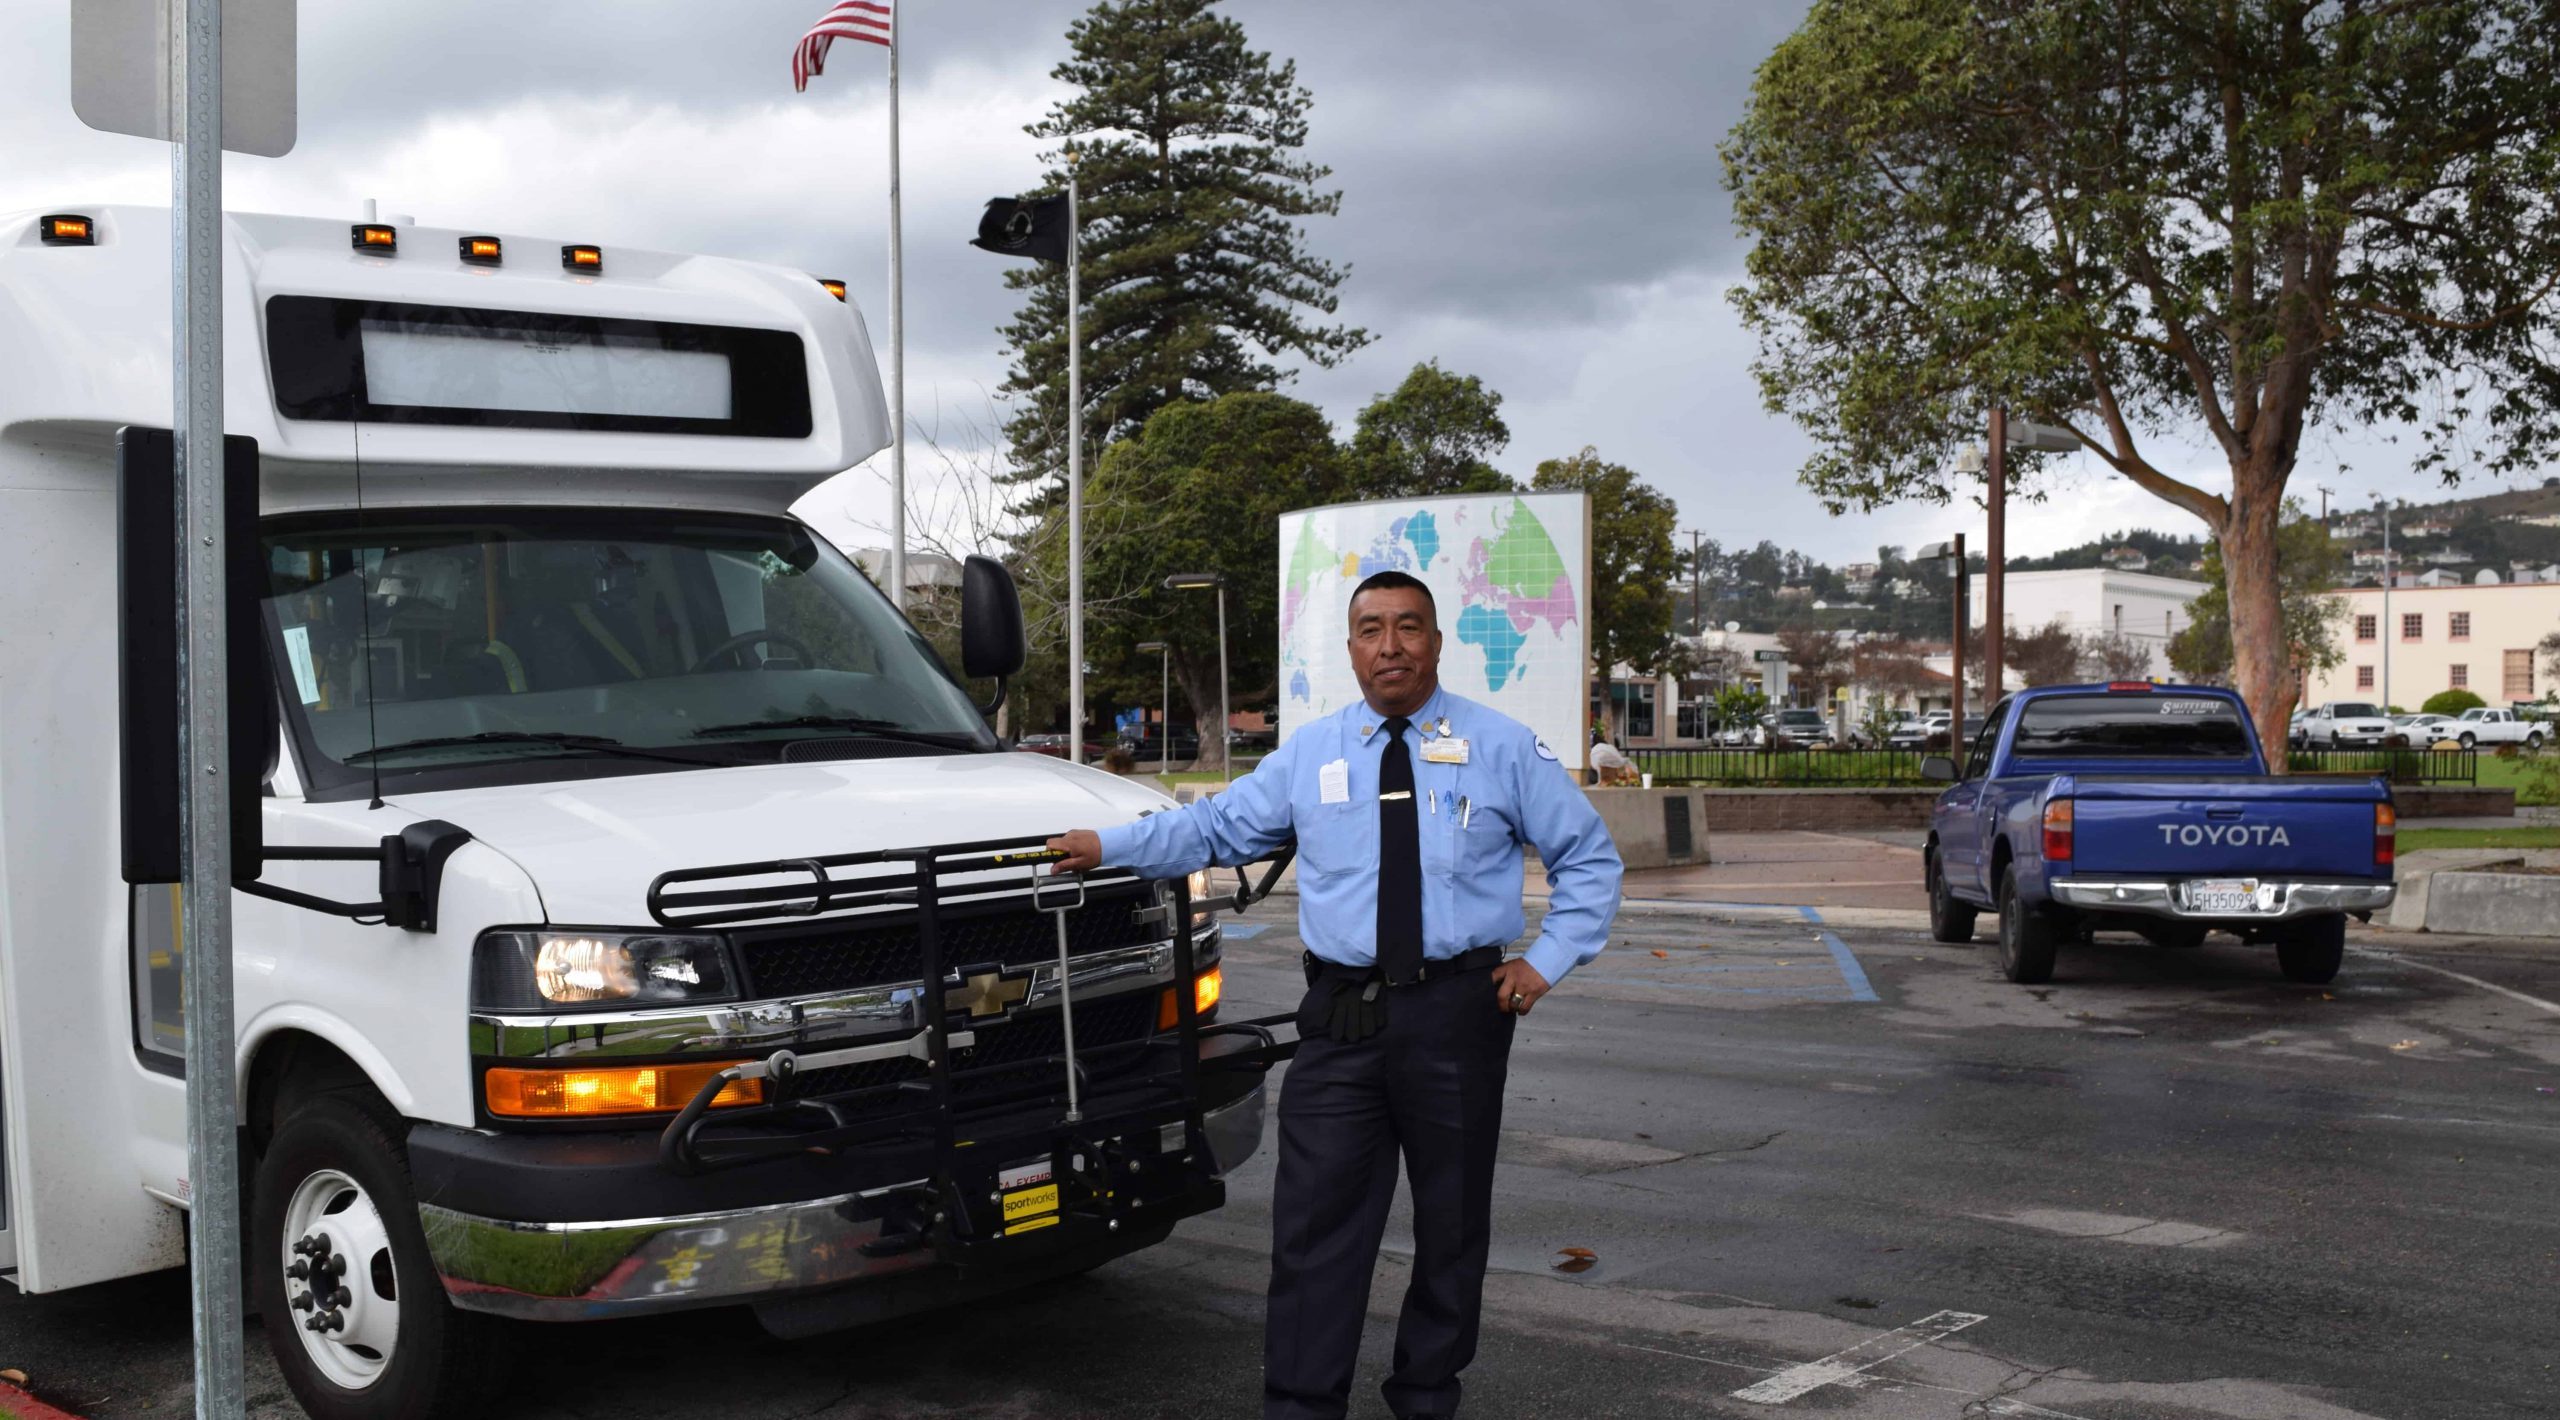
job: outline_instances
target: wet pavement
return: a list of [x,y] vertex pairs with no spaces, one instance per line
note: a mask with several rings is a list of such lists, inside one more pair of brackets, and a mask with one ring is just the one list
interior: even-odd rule
[[[2124,941],[2066,950],[2055,983],[2028,990],[1998,980],[1987,945],[1943,946],[1916,932],[1762,915],[1630,914],[1611,949],[1524,1022],[1514,1054],[1484,1349],[1469,1377],[1468,1417],[2043,1417],[2047,1420],[2465,1420],[2560,1413],[2551,1292],[2560,1246],[2560,950],[2361,934],[2341,980],[2324,988],[2285,983],[2267,952],[2226,941],[2180,952]],[[773,1341],[738,1312],[530,1331],[505,1417],[1188,1417],[1256,1414],[1271,1175],[1269,1149],[1233,1178],[1230,1204],[1163,1245],[1075,1280],[951,1313],[802,1342]],[[0,1293],[0,1363],[32,1371],[38,1391],[100,1417],[187,1414],[185,1287],[172,1275],[37,1300]],[[1229,947],[1229,1012],[1285,1010],[1298,994],[1288,914],[1264,908]],[[1375,1417],[1404,1270],[1401,1209],[1377,1283],[1353,1414]],[[250,1386],[260,1418],[293,1414],[255,1336]],[[1595,1254],[1588,1271],[1558,1272],[1566,1247]]]

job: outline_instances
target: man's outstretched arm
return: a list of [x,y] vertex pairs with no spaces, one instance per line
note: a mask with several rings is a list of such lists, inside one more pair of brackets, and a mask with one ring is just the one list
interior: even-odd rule
[[1238,865],[1262,858],[1293,836],[1294,816],[1288,792],[1292,740],[1225,791],[1185,806],[1104,830],[1077,829],[1049,840],[1047,847],[1067,855],[1052,867],[1053,872],[1088,871],[1108,864],[1129,866],[1146,878],[1172,878],[1213,864]]

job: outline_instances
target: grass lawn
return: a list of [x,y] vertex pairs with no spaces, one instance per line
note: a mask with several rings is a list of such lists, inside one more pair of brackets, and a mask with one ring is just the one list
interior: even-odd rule
[[2397,849],[2401,852],[2441,849],[2483,848],[2498,849],[2560,849],[2560,826],[2519,826],[2512,828],[2480,829],[2451,829],[2425,828],[2403,829],[2397,834]]
[[2533,761],[2523,756],[2503,760],[2488,752],[2482,752],[2477,759],[2477,778],[2480,786],[2514,788],[2517,792],[2517,802],[2522,805],[2549,805],[2556,801],[2548,796],[2537,796],[2526,774]]

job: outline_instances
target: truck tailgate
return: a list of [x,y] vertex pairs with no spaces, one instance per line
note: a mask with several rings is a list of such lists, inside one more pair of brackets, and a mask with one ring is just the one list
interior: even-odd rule
[[2270,777],[2126,778],[2075,776],[2068,785],[2074,808],[2073,873],[2152,876],[2370,878],[2378,875],[2373,855],[2375,805],[2388,800],[2372,782],[2309,781]]

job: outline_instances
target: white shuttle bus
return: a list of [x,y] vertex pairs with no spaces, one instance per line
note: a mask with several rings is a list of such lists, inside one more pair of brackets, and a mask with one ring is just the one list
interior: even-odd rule
[[[1270,1038],[1259,1023],[1214,1024],[1220,972],[1203,881],[1151,883],[1109,871],[1044,885],[1047,835],[1162,809],[1153,790],[1000,744],[976,699],[1022,663],[1020,607],[1000,565],[973,558],[964,581],[964,667],[949,667],[854,564],[787,512],[794,499],[883,446],[887,424],[867,334],[838,286],[772,266],[523,235],[237,214],[226,220],[227,428],[257,516],[229,550],[258,628],[230,657],[273,713],[234,728],[271,746],[234,896],[238,1106],[251,1300],[294,1395],[314,1417],[487,1415],[491,1329],[737,1303],[785,1336],[852,1324],[1069,1274],[1150,1244],[1224,1198],[1220,1177],[1258,1147]],[[131,838],[161,787],[121,773],[120,721],[166,720],[175,680],[122,660],[120,592],[166,577],[172,543],[119,536],[120,519],[165,493],[172,364],[167,212],[68,203],[0,219],[0,1275],[37,1294],[182,1264],[187,1199],[179,887],[133,876]]]

